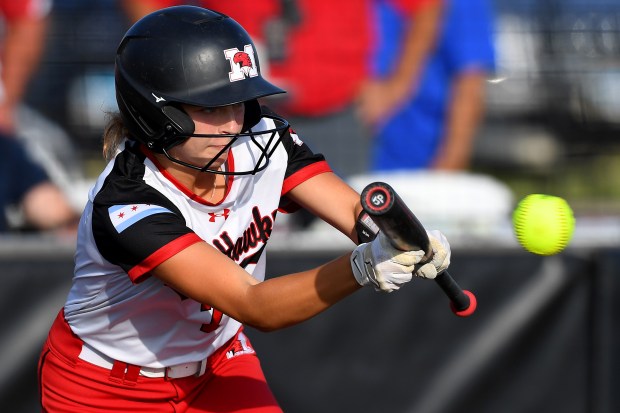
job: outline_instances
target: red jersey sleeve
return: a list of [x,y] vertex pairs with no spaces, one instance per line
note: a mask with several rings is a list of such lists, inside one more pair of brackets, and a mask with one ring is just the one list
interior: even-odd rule
[[[196,5],[222,13],[234,19],[245,28],[253,39],[259,39],[263,37],[263,27],[266,21],[279,15],[280,11],[280,2],[276,0],[254,0],[250,1],[230,0],[226,1],[218,0],[203,0],[196,3]],[[187,2],[179,0],[133,0],[157,9],[186,4]]]
[[273,0],[232,1],[212,0],[204,0],[199,4],[203,7],[218,11],[232,18],[244,27],[245,30],[249,33],[253,40],[258,40],[264,37],[263,31],[266,22],[278,16],[281,12],[280,1]]
[[185,2],[177,0],[131,0],[135,2],[133,3],[138,3],[144,5],[146,5],[153,10],[175,6],[181,5]]

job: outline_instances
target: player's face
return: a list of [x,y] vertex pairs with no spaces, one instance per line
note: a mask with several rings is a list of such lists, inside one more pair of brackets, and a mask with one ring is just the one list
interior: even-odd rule
[[[186,112],[193,120],[195,124],[195,134],[211,134],[215,135],[228,134],[239,134],[242,130],[245,111],[245,105],[240,103],[221,107],[209,108],[185,105],[183,108]],[[220,138],[214,137],[203,137],[201,138],[190,138],[181,144],[171,149],[171,153],[183,161],[196,165],[206,164],[219,154],[230,141],[231,138],[225,137]],[[223,153],[221,153],[211,167],[216,169],[227,160],[228,150]]]

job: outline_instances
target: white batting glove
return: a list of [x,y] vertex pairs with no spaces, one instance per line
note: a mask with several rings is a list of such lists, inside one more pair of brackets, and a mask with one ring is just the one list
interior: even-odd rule
[[425,254],[423,250],[413,251],[401,251],[393,247],[385,235],[380,231],[377,236],[372,242],[361,244],[354,250],[351,256],[351,263],[354,275],[358,283],[363,286],[372,285],[378,291],[391,292],[397,290],[403,285],[411,280],[413,273],[416,269],[416,265],[420,263]]
[[431,261],[423,265],[416,270],[415,275],[422,278],[433,279],[440,273],[446,270],[450,266],[451,249],[447,239],[440,231],[434,230],[432,231],[427,231],[433,253]]

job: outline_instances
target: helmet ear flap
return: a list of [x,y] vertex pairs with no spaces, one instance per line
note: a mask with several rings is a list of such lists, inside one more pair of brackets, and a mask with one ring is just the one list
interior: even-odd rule
[[195,129],[195,124],[189,115],[181,109],[172,105],[168,105],[161,108],[161,111],[170,122],[166,122],[163,128],[163,138],[159,139],[157,143],[153,142],[147,143],[151,149],[160,152],[164,149],[168,149],[184,141],[188,136],[193,134]]
[[[187,113],[181,109],[175,106],[171,105],[167,105],[162,108],[162,112],[165,114],[168,119],[172,121],[172,125],[166,125],[166,134],[169,136],[178,135],[178,134],[187,136],[193,134],[195,130],[195,123]],[[176,129],[173,132],[172,128]]]

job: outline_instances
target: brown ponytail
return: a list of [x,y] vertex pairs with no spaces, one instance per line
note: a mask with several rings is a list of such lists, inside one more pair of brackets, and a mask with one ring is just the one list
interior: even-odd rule
[[120,113],[108,113],[107,116],[108,120],[103,133],[103,155],[106,161],[109,161],[114,158],[119,147],[127,135],[127,130],[124,124]]

